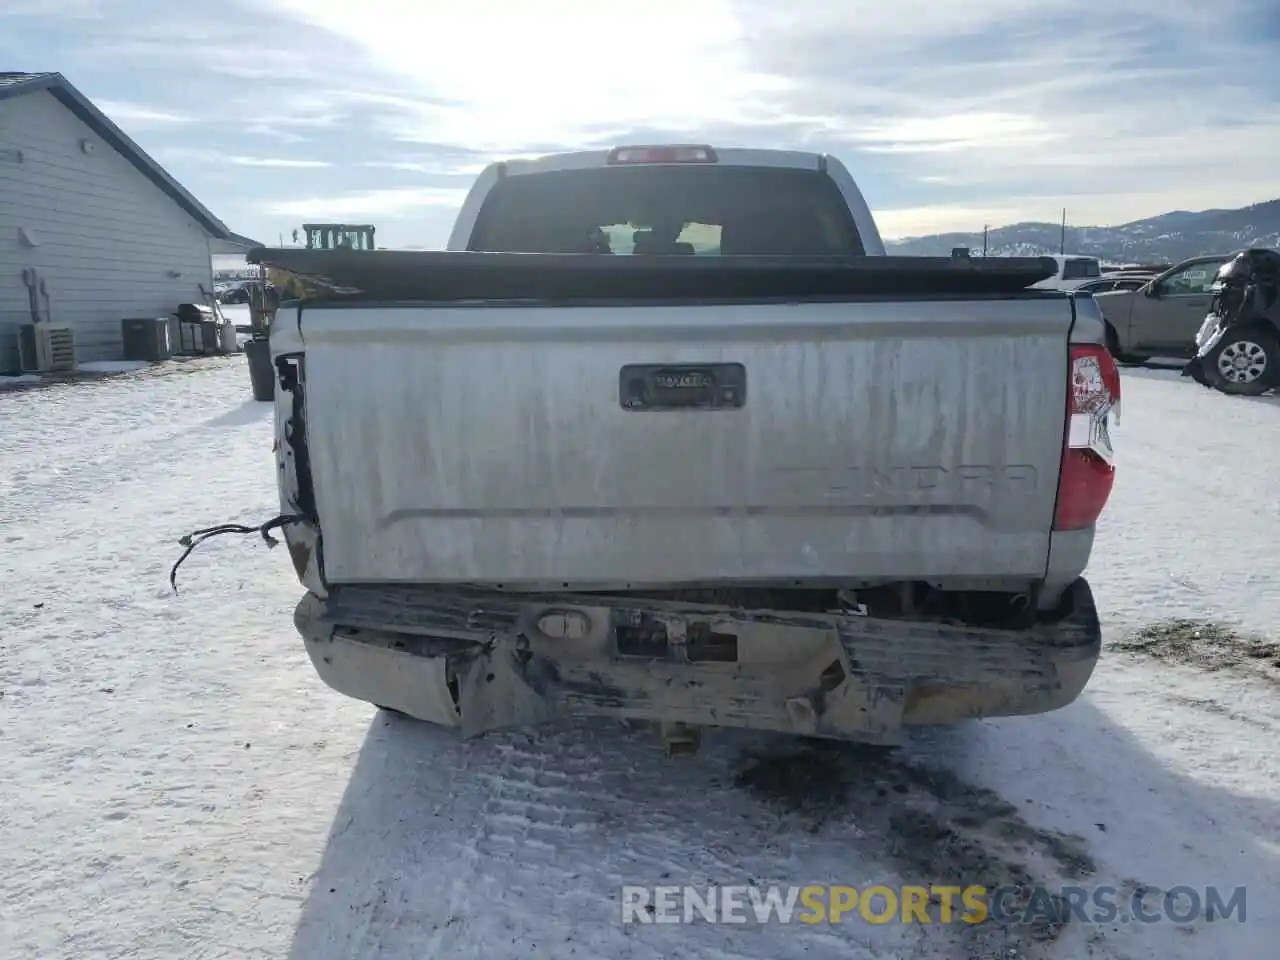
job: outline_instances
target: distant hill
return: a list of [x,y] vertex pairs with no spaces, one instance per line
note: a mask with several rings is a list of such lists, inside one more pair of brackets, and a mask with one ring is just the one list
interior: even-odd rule
[[[1113,227],[1066,227],[1066,253],[1084,254],[1119,263],[1173,263],[1190,257],[1229,252],[1248,246],[1280,247],[1280,199],[1233,210],[1175,211]],[[989,230],[987,251],[990,256],[1029,256],[1060,252],[1061,226],[1056,223],[1025,222]],[[983,236],[981,232],[940,234],[885,243],[891,254],[918,255],[948,255],[954,247],[968,247],[976,254],[982,250]]]

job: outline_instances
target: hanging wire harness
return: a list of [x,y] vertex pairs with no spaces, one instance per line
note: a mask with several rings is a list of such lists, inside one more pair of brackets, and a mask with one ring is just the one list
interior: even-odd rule
[[219,535],[230,534],[251,535],[256,533],[260,535],[270,549],[274,547],[281,541],[272,535],[272,530],[278,530],[292,523],[307,523],[308,519],[302,514],[285,514],[276,517],[258,526],[230,523],[197,530],[181,538],[179,542],[185,549],[171,569],[169,581],[174,592],[178,592],[176,578],[178,570],[196,547],[207,540]]

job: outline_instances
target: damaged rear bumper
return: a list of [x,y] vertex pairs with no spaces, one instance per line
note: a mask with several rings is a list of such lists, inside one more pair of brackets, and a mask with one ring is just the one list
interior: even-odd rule
[[294,616],[315,668],[327,685],[348,696],[398,710],[428,722],[461,728],[468,737],[499,728],[535,724],[563,714],[586,713],[687,725],[737,727],[888,744],[899,743],[904,727],[951,724],[969,718],[1039,714],[1060,708],[1076,700],[1092,674],[1100,652],[1100,624],[1090,588],[1082,578],[1067,591],[1059,619],[1020,630],[986,629],[848,615],[739,610],[723,607],[599,596],[528,594],[417,587],[335,587],[326,599],[307,593]]

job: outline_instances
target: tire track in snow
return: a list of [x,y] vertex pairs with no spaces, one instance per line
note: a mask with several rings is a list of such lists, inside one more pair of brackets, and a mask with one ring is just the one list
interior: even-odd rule
[[[556,926],[589,931],[577,945],[572,932],[555,948],[561,952],[582,949],[585,956],[643,957],[684,956],[745,960],[754,954],[722,949],[675,952],[639,942],[624,929],[618,890],[643,872],[639,867],[615,862],[607,835],[635,829],[628,819],[627,783],[611,760],[621,742],[630,751],[641,746],[618,731],[617,739],[578,727],[552,727],[529,732],[510,732],[455,745],[466,758],[467,787],[484,797],[460,859],[461,874],[450,882],[449,921],[432,935],[422,956],[444,958],[476,950],[477,926],[485,927],[484,915],[506,916],[514,944],[531,939],[543,944],[549,935],[536,918],[556,917]],[[637,859],[649,867],[656,863],[668,877],[700,852],[686,848],[683,859],[666,852]],[[713,857],[713,862],[726,878],[731,876],[730,864]]]
[[[773,820],[758,804],[731,788],[713,805],[702,767],[667,764],[656,744],[589,721],[486,737],[468,742],[402,719],[387,724],[391,741],[405,746],[433,744],[433,762],[444,760],[452,811],[471,808],[471,826],[442,859],[449,876],[439,882],[445,903],[435,914],[429,936],[414,938],[411,931],[426,926],[401,892],[388,892],[379,908],[379,923],[357,922],[350,938],[329,945],[330,956],[443,958],[457,956],[525,956],[533,946],[554,956],[618,957],[654,960],[665,957],[741,960],[758,956],[762,943],[770,954],[785,955],[784,942],[826,942],[812,957],[874,957],[854,927],[815,939],[796,929],[765,928],[624,926],[618,894],[622,884],[741,883],[757,859]],[[357,874],[340,854],[321,874],[338,877]],[[304,919],[302,942],[293,955],[300,960],[316,949]],[[412,845],[423,820],[418,819],[401,834]],[[370,832],[366,818],[357,814],[354,821]],[[438,850],[439,842],[427,837],[424,847]],[[395,797],[412,797],[412,790],[397,789]],[[348,848],[354,854],[367,833]]]
[[[1060,932],[1003,928],[875,927],[855,918],[836,925],[623,925],[619,896],[622,885],[786,885],[810,882],[850,884],[917,882],[1051,881],[1049,862],[1087,870],[1087,857],[1068,839],[1028,827],[1012,806],[949,775],[888,759],[845,764],[839,747],[818,759],[834,775],[852,778],[848,796],[834,798],[817,821],[775,807],[735,785],[751,735],[718,735],[693,764],[666,761],[657,742],[590,719],[467,741],[401,718],[389,721],[376,746],[388,773],[421,751],[440,774],[399,784],[383,782],[381,772],[353,781],[342,847],[320,874],[352,885],[357,916],[342,939],[324,942],[330,956],[432,958],[520,956],[516,944],[533,944],[552,956],[733,959],[762,956],[970,958],[991,956],[1048,957]],[[381,879],[398,873],[405,848],[429,854],[446,874],[412,899],[407,881]],[[449,837],[431,833],[438,817],[408,808],[429,803],[434,789],[448,792]],[[317,954],[320,915],[304,921],[294,960]],[[398,810],[403,821],[387,836],[372,811]]]

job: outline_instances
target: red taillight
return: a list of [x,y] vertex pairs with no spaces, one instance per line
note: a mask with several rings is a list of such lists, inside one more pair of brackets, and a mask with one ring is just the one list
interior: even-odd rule
[[615,148],[609,155],[607,163],[615,165],[630,164],[683,163],[716,163],[718,159],[714,150],[710,146],[687,145],[669,145],[667,146],[631,146]]
[[1115,470],[1109,428],[1112,415],[1118,420],[1121,394],[1119,371],[1109,351],[1100,345],[1073,345],[1070,350],[1070,361],[1064,445],[1054,523],[1054,530],[1076,530],[1093,526],[1107,503],[1114,483]]

